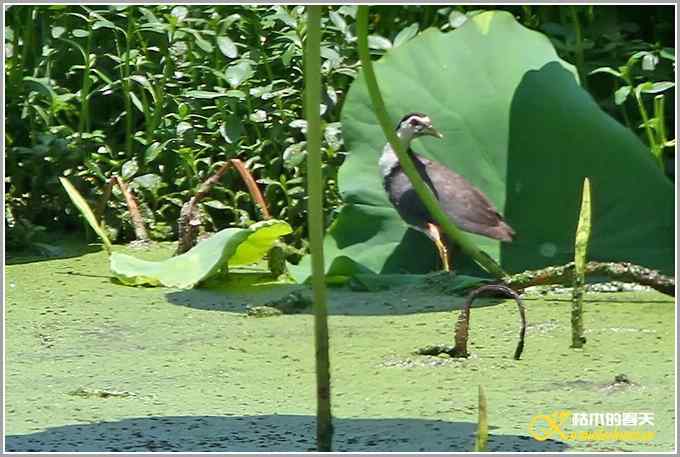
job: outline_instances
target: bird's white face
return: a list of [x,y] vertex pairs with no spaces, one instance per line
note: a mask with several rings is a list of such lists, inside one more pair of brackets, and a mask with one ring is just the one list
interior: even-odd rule
[[412,115],[408,117],[401,122],[397,131],[397,134],[403,141],[408,142],[412,139],[420,136],[427,135],[434,136],[438,138],[444,137],[432,126],[432,122],[429,116]]

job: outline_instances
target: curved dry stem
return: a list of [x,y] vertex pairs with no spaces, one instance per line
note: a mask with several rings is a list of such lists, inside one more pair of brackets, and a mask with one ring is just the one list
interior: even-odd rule
[[256,182],[246,165],[240,159],[231,159],[230,161],[239,173],[242,179],[246,185],[252,198],[259,206],[264,219],[270,219],[271,215],[268,209],[267,203]]
[[196,244],[196,240],[200,223],[200,219],[198,215],[198,204],[212,188],[216,184],[220,181],[228,169],[232,166],[238,171],[242,179],[246,185],[252,198],[260,208],[264,219],[269,219],[271,218],[266,201],[248,168],[240,159],[231,159],[222,165],[213,175],[203,182],[194,196],[182,206],[178,223],[179,240],[176,255],[186,252]]
[[456,324],[455,335],[455,346],[453,352],[458,357],[468,357],[467,343],[469,334],[470,316],[470,308],[475,299],[490,292],[501,293],[508,297],[514,298],[518,306],[521,324],[520,327],[519,340],[513,356],[515,360],[519,360],[523,351],[525,343],[526,327],[526,316],[525,307],[519,296],[519,294],[509,287],[502,284],[487,284],[473,290],[468,296],[463,308],[460,313]]

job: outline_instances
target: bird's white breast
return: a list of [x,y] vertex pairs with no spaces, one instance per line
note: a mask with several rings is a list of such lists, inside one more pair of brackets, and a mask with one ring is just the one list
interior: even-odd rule
[[398,165],[399,161],[396,155],[389,144],[386,144],[383,150],[383,152],[379,160],[379,167],[381,176],[384,177],[388,176],[394,166]]

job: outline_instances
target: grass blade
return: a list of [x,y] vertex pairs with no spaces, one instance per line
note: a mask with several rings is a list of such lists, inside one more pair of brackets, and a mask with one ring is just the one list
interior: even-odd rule
[[97,223],[97,218],[86,201],[75,187],[64,177],[60,177],[59,180],[69,196],[71,200],[95,232],[101,239],[108,254],[111,254],[112,245],[101,225]]

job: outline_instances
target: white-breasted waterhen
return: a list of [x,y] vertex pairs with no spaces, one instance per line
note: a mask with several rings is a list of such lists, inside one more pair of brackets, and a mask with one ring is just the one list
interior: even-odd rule
[[[423,113],[410,113],[403,117],[397,125],[396,132],[424,182],[429,186],[444,211],[461,230],[485,236],[506,242],[511,242],[515,233],[487,197],[463,177],[440,163],[414,153],[409,145],[414,138],[427,135],[442,138],[442,134],[433,128],[431,119]],[[392,147],[387,143],[380,158],[379,164],[384,186],[390,201],[407,224],[425,233],[436,245],[444,270],[450,271],[448,242],[440,228],[429,213],[404,172]]]

